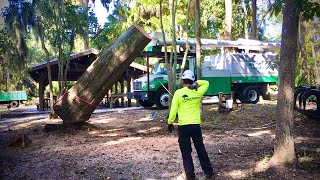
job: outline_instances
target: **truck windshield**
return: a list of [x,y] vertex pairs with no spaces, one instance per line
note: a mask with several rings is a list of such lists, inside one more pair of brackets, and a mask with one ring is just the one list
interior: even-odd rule
[[155,63],[155,68],[154,69],[155,75],[166,75],[167,74],[167,70],[165,66],[165,63],[157,63],[156,65]]
[[[159,62],[155,64],[154,69],[154,74],[157,75],[167,75],[167,69],[164,62]],[[176,66],[176,73],[180,73],[181,69],[181,62],[182,64],[181,60],[179,61],[178,62]],[[189,60],[188,62],[187,60],[185,69],[188,69],[189,64]]]

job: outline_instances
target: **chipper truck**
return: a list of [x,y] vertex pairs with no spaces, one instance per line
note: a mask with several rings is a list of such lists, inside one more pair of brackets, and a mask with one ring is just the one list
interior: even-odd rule
[[[230,48],[237,49],[237,52],[229,53],[222,53],[205,56],[201,65],[202,79],[209,81],[211,85],[204,96],[217,96],[219,93],[228,94],[234,93],[235,98],[239,99],[243,102],[252,103],[258,103],[260,95],[265,99],[271,99],[269,89],[270,85],[276,84],[278,80],[278,55],[266,51],[269,49],[276,49],[280,47],[280,43],[264,43],[260,41],[246,40],[228,41],[205,39],[201,39],[202,50],[210,50],[220,48]],[[136,99],[143,107],[150,107],[155,105],[161,109],[167,108],[169,105],[168,81],[167,68],[165,67],[164,52],[153,52],[159,51],[164,43],[161,39],[154,38],[158,43],[150,43],[148,48],[149,52],[144,52],[144,57],[151,58],[155,58],[159,61],[154,65],[154,69],[152,73],[133,81],[133,92],[128,94],[128,98]],[[189,39],[189,44],[191,47],[191,53],[188,54],[185,69],[193,70],[196,75],[196,60],[195,53],[192,53],[192,48],[195,44],[195,39]],[[179,78],[183,55],[185,53],[178,53],[177,69],[177,81]],[[176,43],[182,47],[187,43],[183,40],[178,40]],[[170,40],[166,43],[171,45],[172,41]]]

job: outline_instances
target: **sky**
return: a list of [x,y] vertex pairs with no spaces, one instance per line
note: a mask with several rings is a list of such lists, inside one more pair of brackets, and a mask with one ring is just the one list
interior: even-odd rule
[[109,13],[108,12],[106,9],[107,8],[102,7],[104,6],[102,5],[100,0],[96,0],[95,3],[94,7],[94,11],[98,20],[99,25],[100,25],[102,28],[107,20],[107,17]]
[[[100,25],[102,28],[107,20],[108,12],[102,5],[100,0],[96,0],[94,6],[94,11],[98,20],[99,25]],[[278,37],[281,33],[281,28],[282,28],[281,24],[275,24],[270,21],[266,21],[265,28],[266,28],[265,32],[265,36],[269,38],[274,38]],[[263,4],[259,4],[260,8],[267,5],[266,3],[261,3]],[[113,9],[111,5],[110,11],[111,13]]]

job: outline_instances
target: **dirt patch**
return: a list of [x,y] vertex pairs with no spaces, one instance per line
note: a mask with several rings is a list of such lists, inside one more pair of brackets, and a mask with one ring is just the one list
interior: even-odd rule
[[[67,127],[63,125],[61,120],[38,119],[20,122],[9,122],[1,125],[0,130],[0,179],[7,179],[182,179],[183,169],[182,162],[177,140],[177,132],[168,133],[165,119],[168,114],[167,110],[146,109],[131,111],[120,111],[93,115],[88,122],[79,126]],[[244,104],[242,111],[237,111],[219,114],[216,105],[203,105],[203,111],[204,123],[202,124],[204,140],[209,156],[218,173],[216,179],[318,179],[320,175],[320,154],[319,150],[320,138],[320,121],[307,119],[297,113],[295,117],[295,126],[294,131],[296,152],[299,161],[295,164],[278,167],[269,167],[263,171],[259,171],[259,165],[271,158],[274,144],[275,113],[276,101],[263,101],[255,105]],[[32,144],[24,148],[11,147],[7,146],[11,138],[15,137],[20,129],[24,129],[25,134],[32,140]],[[202,180],[203,176],[195,150],[193,155],[197,177]]]

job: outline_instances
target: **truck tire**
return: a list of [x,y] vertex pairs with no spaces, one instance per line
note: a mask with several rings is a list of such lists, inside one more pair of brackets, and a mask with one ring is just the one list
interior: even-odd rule
[[[301,87],[296,89],[295,88],[294,97],[294,109],[300,108],[299,109],[302,107],[302,101],[301,96],[304,92],[306,89],[307,88]],[[298,105],[300,106],[297,106],[297,99],[298,101]]]
[[10,103],[11,107],[16,107],[14,108],[19,107],[19,101],[11,101]]
[[167,109],[169,106],[169,94],[166,90],[162,88],[163,89],[161,89],[156,93],[155,98],[155,103],[157,107],[157,108],[162,109]]
[[[294,98],[294,109],[298,109],[297,108],[301,109],[302,107],[302,101],[303,103],[301,95],[306,91],[312,89],[316,89],[316,87],[314,86],[300,86],[296,88],[295,87]],[[297,105],[297,100],[299,105],[298,107]]]
[[253,104],[255,104],[259,101],[260,91],[257,87],[251,86],[250,86],[246,88],[243,92],[242,100],[245,102]]
[[144,107],[151,107],[155,104],[153,103],[152,103],[146,100],[139,100],[139,104]]

